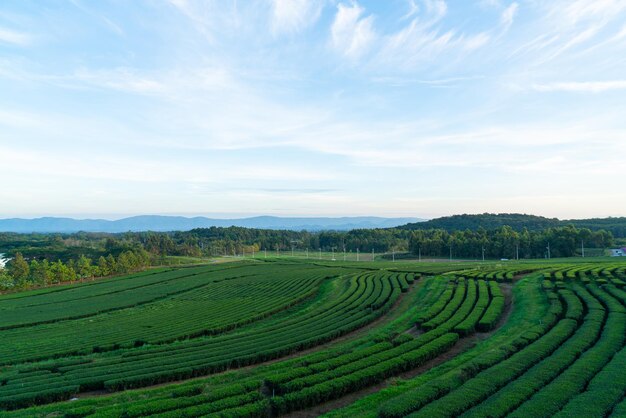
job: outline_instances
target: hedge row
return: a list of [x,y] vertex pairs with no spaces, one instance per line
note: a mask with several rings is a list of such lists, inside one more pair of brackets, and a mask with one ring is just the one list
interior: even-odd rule
[[567,404],[571,398],[584,390],[589,382],[608,362],[623,345],[626,333],[626,314],[610,311],[600,339],[597,344],[582,354],[576,362],[562,373],[548,385],[544,387],[513,413],[510,417],[551,417]]
[[66,386],[62,386],[43,389],[35,392],[29,390],[28,386],[25,387],[25,392],[14,394],[3,399],[0,403],[0,409],[6,409],[10,410],[32,406],[39,404],[55,402],[67,399],[79,392],[79,387],[76,385],[68,385]]
[[3,301],[3,314],[0,320],[0,330],[5,330],[86,317],[113,310],[136,306],[164,296],[187,290],[200,283],[189,278],[201,275],[206,286],[206,273],[215,272],[215,268],[209,268],[205,266],[199,268],[161,272],[156,274],[139,276],[135,275],[131,279],[111,281],[99,281],[92,284],[66,288],[53,294],[36,295]]
[[582,320],[584,308],[582,303],[579,297],[571,291],[562,289],[558,291],[560,296],[564,299],[567,307],[565,317],[579,321]]
[[[458,333],[462,336],[466,336],[474,332],[479,321],[489,304],[489,293],[487,285],[484,280],[478,280],[478,298],[471,312],[464,320],[454,327],[454,332]],[[469,289],[468,294],[469,296]]]
[[626,291],[610,285],[607,285],[602,288],[606,291],[612,296],[617,299],[623,303],[626,303]]
[[[16,385],[7,377],[7,383],[0,388],[0,401],[11,402],[12,398],[24,392],[32,393],[64,382],[80,386],[81,391],[102,389],[117,390],[144,386],[169,381],[193,377],[267,360],[324,342],[357,328],[373,320],[388,310],[401,290],[391,286],[388,274],[375,276],[371,275],[355,279],[350,290],[336,302],[321,307],[304,318],[284,321],[282,329],[264,328],[259,332],[200,342],[190,341],[166,347],[151,347],[146,350],[140,349],[121,356],[108,356],[96,362],[82,365],[61,367],[37,384],[26,386]],[[377,311],[369,313],[366,308],[383,298],[386,303]],[[231,340],[231,344],[217,343]]]
[[151,413],[150,417],[167,418],[175,418],[197,416],[204,416],[208,414],[240,407],[247,404],[252,404],[266,399],[258,392],[250,392],[245,394],[222,399],[215,401],[209,401],[199,404],[158,414]]
[[498,322],[504,310],[505,302],[505,298],[501,296],[499,297],[493,297],[490,302],[483,315],[478,322],[477,329],[482,332],[486,332],[492,330]]
[[466,287],[466,283],[464,279],[459,279],[458,283],[455,289],[454,295],[450,301],[440,313],[436,316],[430,320],[422,324],[422,328],[428,331],[436,328],[450,319],[457,310],[461,305],[465,297]]
[[448,333],[425,345],[415,350],[407,352],[401,355],[356,371],[351,374],[332,379],[314,386],[307,387],[299,391],[276,397],[271,400],[274,414],[283,414],[295,410],[318,404],[344,395],[379,382],[389,377],[414,368],[448,350],[458,341],[458,334]]
[[486,352],[463,364],[463,366],[452,372],[445,374],[389,400],[381,405],[378,411],[378,416],[383,418],[402,417],[421,408],[457,388],[480,372],[500,363],[526,347],[541,337],[547,338],[548,332],[554,333],[554,326],[558,319],[556,313],[561,303],[557,297],[551,301],[551,307],[542,319],[541,324],[526,332],[510,344],[501,346],[497,349]]
[[[219,334],[259,320],[299,303],[315,294],[324,276],[317,272],[303,271],[294,277],[285,276],[286,272],[278,271],[271,281],[259,276],[239,277],[243,272],[230,272],[228,279],[218,279],[208,274],[187,277],[189,282],[183,287],[177,283],[171,283],[173,289],[165,293],[171,280],[152,290],[154,297],[148,300],[150,307],[116,311],[108,314],[106,322],[98,319],[90,323],[87,319],[60,322],[53,325],[32,327],[7,331],[7,343],[0,345],[0,364],[50,359],[70,355],[81,355],[137,347],[146,344],[162,344],[179,340]],[[99,299],[92,301],[80,301],[84,303],[110,305],[108,301]],[[124,293],[113,293],[107,298],[124,300]],[[72,310],[71,306],[59,306],[60,310]],[[70,345],[64,344],[69,338],[74,342]],[[78,327],[81,331],[79,337],[75,339]],[[36,331],[38,338],[33,341],[32,336]],[[141,293],[137,288],[129,293]],[[39,310],[38,305],[29,310]],[[236,279],[237,284],[228,283]]]
[[278,385],[278,393],[281,394],[298,391],[306,387],[313,386],[328,380],[335,379],[341,376],[347,375],[383,362],[400,356],[407,352],[415,350],[426,344],[422,339],[417,338],[393,348],[347,363],[339,367],[325,371],[321,371],[305,376],[291,380],[282,384]]
[[480,373],[449,394],[427,405],[410,416],[425,417],[458,416],[468,409],[476,405],[499,390],[504,386],[521,375],[539,361],[547,357],[572,335],[578,325],[575,321],[563,318],[551,331],[534,343],[507,359]]
[[337,357],[310,364],[304,367],[296,367],[284,372],[264,377],[264,383],[270,390],[274,390],[280,385],[294,380],[298,378],[316,373],[333,369],[376,354],[390,349],[395,346],[389,342],[381,342],[370,347],[356,350],[350,353],[342,354]]
[[[118,417],[131,418],[145,416],[151,416],[155,414],[189,407],[211,402],[216,402],[234,397],[241,400],[241,396],[254,391],[258,392],[258,382],[250,382],[253,384],[233,384],[226,387],[214,390],[207,393],[195,393],[183,397],[176,396],[176,392],[172,392],[172,397],[168,398],[149,400],[107,408],[103,408],[93,417]],[[198,388],[194,388],[196,392]]]
[[499,391],[469,411],[466,416],[478,416],[503,417],[511,412],[550,382],[577,360],[580,355],[595,344],[601,331],[605,315],[600,311],[592,311],[572,337],[561,346],[550,356],[542,360],[521,376],[507,385]]
[[[602,290],[610,286],[603,286],[602,289],[594,285],[588,285],[587,288],[594,296],[601,301],[601,302],[609,311],[614,312],[626,314],[626,308],[618,301],[619,297],[617,298],[612,296],[608,293]],[[624,292],[618,290],[617,294],[623,294]],[[626,302],[626,299],[623,301]]]
[[269,399],[265,399],[260,401],[246,405],[241,406],[206,415],[207,418],[248,418],[267,417],[271,408],[271,403]]
[[[562,418],[585,418],[595,416],[603,417],[608,415],[620,402],[626,392],[626,354],[626,348],[622,348],[613,358],[590,382],[585,391],[571,399],[568,403],[555,417]],[[626,416],[626,413],[619,414],[619,411],[614,411],[614,416]]]
[[422,313],[417,317],[415,321],[417,326],[420,326],[421,324],[430,320],[440,313],[445,307],[453,296],[455,287],[455,283],[449,282],[446,287],[446,288],[437,301],[430,306],[428,310]]

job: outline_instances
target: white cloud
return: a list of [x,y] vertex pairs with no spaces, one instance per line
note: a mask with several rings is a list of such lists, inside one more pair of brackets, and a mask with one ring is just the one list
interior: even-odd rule
[[431,23],[414,19],[411,23],[396,33],[386,36],[378,53],[374,59],[376,67],[385,69],[387,71],[392,68],[396,70],[411,71],[429,66],[440,61],[445,54],[455,54],[449,58],[448,63],[461,58],[464,54],[475,50],[487,44],[492,36],[487,32],[472,34],[457,33],[454,29],[443,32],[436,28],[431,28]]
[[565,3],[561,2],[552,4],[554,14],[558,15],[567,22],[571,24],[575,24],[587,20],[613,18],[615,17],[626,9],[626,3],[622,0],[567,0]]
[[28,34],[0,27],[0,43],[6,43],[15,45],[20,46],[26,46],[30,45],[32,41],[32,37]]
[[426,11],[437,19],[443,18],[446,14],[448,9],[447,4],[444,0],[424,0]]
[[363,55],[371,46],[376,37],[373,27],[373,16],[362,17],[364,10],[356,2],[349,6],[344,4],[339,4],[331,29],[331,36],[332,46],[339,52],[345,56],[351,58],[357,58]]
[[323,2],[312,0],[272,0],[272,16],[271,25],[273,33],[289,33],[298,32],[312,25],[318,20],[323,6]]
[[602,92],[626,89],[626,80],[613,80],[609,81],[597,81],[575,82],[558,82],[542,84],[534,84],[532,89],[542,92],[556,92],[560,91],[565,92],[577,92],[598,93]]
[[420,11],[420,7],[416,4],[415,0],[408,0],[408,6],[409,10],[407,12],[400,20],[405,20],[410,18],[414,16]]
[[519,7],[518,3],[514,2],[502,12],[501,17],[501,24],[506,28],[510,27],[512,24]]

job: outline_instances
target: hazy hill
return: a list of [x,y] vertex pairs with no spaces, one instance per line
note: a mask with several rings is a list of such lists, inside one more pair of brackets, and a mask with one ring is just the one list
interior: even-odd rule
[[242,227],[268,229],[307,230],[313,231],[322,230],[344,230],[357,229],[388,228],[410,223],[421,221],[417,218],[348,217],[330,218],[321,217],[313,218],[301,218],[262,216],[238,219],[217,219],[202,217],[193,217],[149,215],[125,218],[117,220],[89,219],[80,219],[49,217],[30,219],[15,218],[9,219],[0,219],[0,232],[9,232],[28,233],[35,232],[48,233],[59,232],[68,233],[81,231],[90,232],[99,232],[156,231],[184,231],[198,228],[238,226]]

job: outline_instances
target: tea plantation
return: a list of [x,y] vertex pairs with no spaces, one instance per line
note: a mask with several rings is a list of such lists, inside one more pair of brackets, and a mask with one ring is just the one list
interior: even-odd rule
[[607,259],[518,262],[452,262],[382,261],[352,262],[272,258],[182,268],[152,270],[132,275],[0,296],[0,416],[134,417],[147,416],[172,417],[260,417],[291,416],[370,417],[617,417],[626,416],[626,264]]

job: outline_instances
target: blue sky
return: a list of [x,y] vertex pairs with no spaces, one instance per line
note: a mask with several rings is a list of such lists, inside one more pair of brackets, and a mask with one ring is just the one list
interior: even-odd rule
[[368,215],[433,217],[456,213],[523,212],[564,218],[625,215],[626,201],[626,0],[418,0],[352,1],[348,0],[170,1],[47,1],[5,0],[0,7],[0,217],[58,215],[118,217],[138,213],[233,215]]

